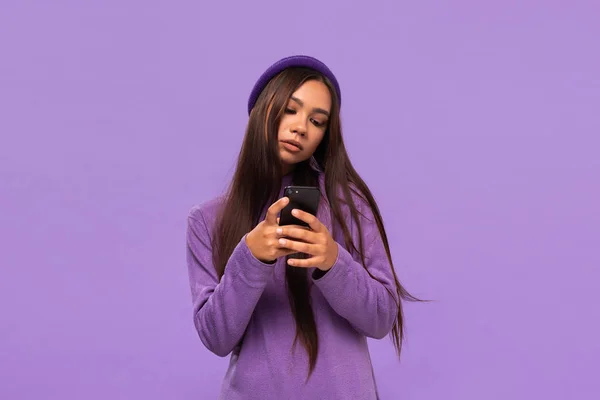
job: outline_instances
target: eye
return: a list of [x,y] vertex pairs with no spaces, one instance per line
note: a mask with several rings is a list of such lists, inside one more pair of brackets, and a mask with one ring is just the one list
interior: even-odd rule
[[311,121],[315,126],[319,127],[323,127],[325,124],[324,122],[320,122],[314,119],[311,120]]
[[295,110],[288,108],[286,108],[285,111],[286,114],[295,114],[296,112]]

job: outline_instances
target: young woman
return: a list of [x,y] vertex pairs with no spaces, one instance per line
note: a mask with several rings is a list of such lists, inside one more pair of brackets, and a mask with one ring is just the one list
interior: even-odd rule
[[[403,335],[403,317],[401,300],[415,300],[400,284],[395,273],[381,216],[370,190],[352,166],[343,143],[340,120],[341,91],[337,80],[329,68],[317,59],[306,56],[292,56],[279,61],[266,70],[254,87],[248,103],[249,121],[232,182],[225,194],[192,209],[188,217],[187,255],[195,327],[203,343],[211,352],[223,357],[231,354],[229,367],[221,389],[221,399],[327,399],[377,399],[377,393],[366,338],[383,338],[390,333],[399,356]],[[278,226],[278,214],[289,201],[283,194],[283,188],[290,184],[319,187],[322,195],[317,216],[298,211],[296,217],[309,224],[310,230],[299,226]],[[309,254],[308,258],[296,259],[285,256],[298,252]]]

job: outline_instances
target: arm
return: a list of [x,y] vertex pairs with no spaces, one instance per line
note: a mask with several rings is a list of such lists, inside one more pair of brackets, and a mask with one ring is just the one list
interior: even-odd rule
[[[343,246],[338,244],[338,257],[332,268],[323,274],[320,270],[315,270],[313,277],[315,283],[334,310],[348,321],[359,332],[366,336],[379,339],[385,337],[391,330],[398,314],[397,296],[394,278],[380,234],[370,209],[367,205],[361,206],[364,202],[358,201],[358,208],[363,234],[363,242],[367,271],[363,265],[359,255],[352,256]],[[352,232],[353,240],[358,243],[358,230]],[[370,278],[369,273],[375,278]]]
[[246,244],[245,235],[231,254],[220,283],[212,261],[212,249],[208,230],[200,209],[196,208],[189,213],[187,232],[187,263],[193,303],[193,316],[195,327],[202,342],[214,354],[223,357],[229,354],[242,338],[255,307],[273,271],[273,266],[260,261],[253,256]]

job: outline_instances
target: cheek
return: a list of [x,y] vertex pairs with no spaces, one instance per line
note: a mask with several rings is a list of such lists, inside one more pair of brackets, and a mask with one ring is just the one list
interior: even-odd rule
[[287,116],[284,116],[281,120],[278,127],[278,139],[281,139],[283,134],[286,132],[286,126],[289,124],[287,120]]

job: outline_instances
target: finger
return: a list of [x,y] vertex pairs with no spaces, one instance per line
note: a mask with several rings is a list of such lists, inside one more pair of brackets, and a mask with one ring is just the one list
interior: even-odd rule
[[293,250],[282,248],[284,249],[280,249],[277,254],[277,258],[284,257],[285,257],[292,254],[297,253],[295,250]]
[[293,250],[296,252],[306,253],[314,256],[315,255],[320,255],[319,246],[314,244],[301,242],[283,238],[279,238],[279,247]]
[[280,226],[276,227],[275,231],[278,236],[286,236],[283,234],[286,230],[287,229],[293,228],[295,229],[299,229],[307,231],[311,231],[312,230],[308,227],[303,226],[299,225],[288,225],[284,226]]
[[287,263],[292,266],[297,267],[304,268],[319,267],[317,266],[321,264],[321,257],[314,256],[309,258],[303,259],[298,259],[292,258],[288,259]]
[[277,238],[275,242],[276,251],[281,252],[281,255],[286,255],[291,254],[299,252],[286,246],[289,245],[290,240],[286,238]]
[[317,218],[317,217],[307,212],[297,209],[293,209],[292,214],[297,218],[307,223],[314,232],[320,232],[323,226],[321,222]]
[[277,222],[277,216],[284,207],[289,203],[289,199],[287,197],[283,197],[274,203],[268,208],[265,220],[269,223],[272,224],[276,224]]
[[304,242],[313,243],[313,244],[320,243],[320,234],[308,229],[304,227],[296,226],[287,226],[278,228],[277,233],[282,237],[300,240]]

